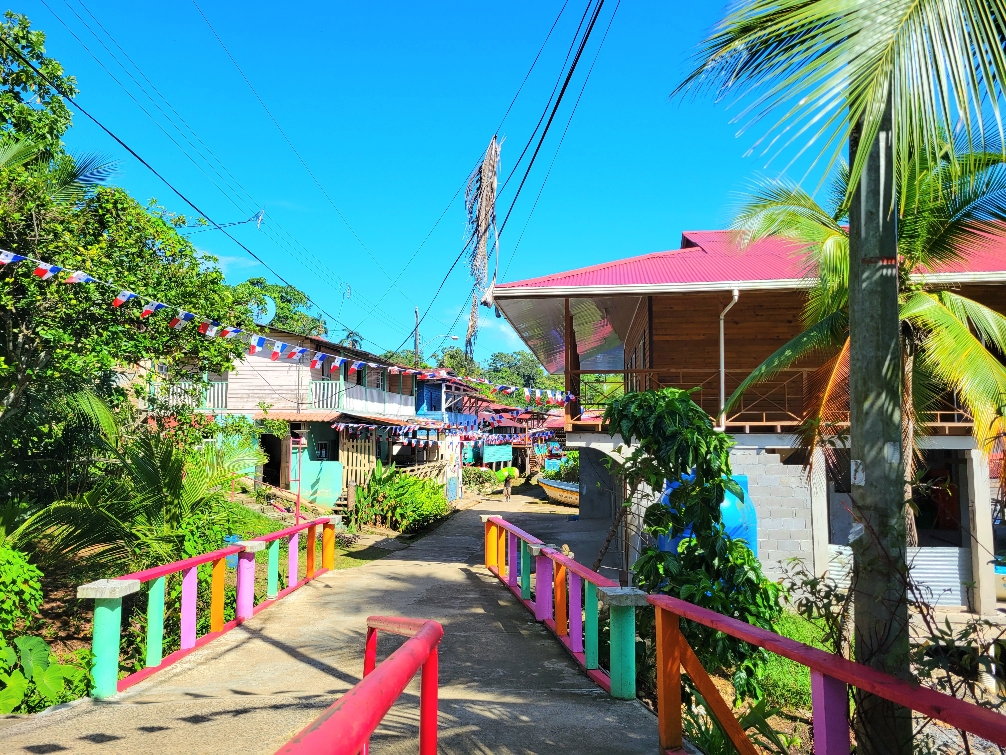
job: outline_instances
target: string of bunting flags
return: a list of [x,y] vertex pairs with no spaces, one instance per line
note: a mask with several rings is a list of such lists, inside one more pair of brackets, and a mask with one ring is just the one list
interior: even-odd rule
[[0,249],[0,267],[28,261],[36,266],[32,274],[42,280],[59,280],[58,276],[65,272],[64,284],[97,284],[118,291],[110,305],[117,309],[133,301],[144,304],[139,316],[144,319],[164,310],[175,312],[168,324],[173,329],[180,330],[197,321],[197,331],[208,338],[238,338],[246,343],[249,355],[267,355],[271,361],[293,361],[310,360],[310,369],[316,369],[328,360],[333,371],[348,363],[348,371],[352,373],[366,366],[375,369],[387,369],[390,374],[413,375],[421,379],[456,379],[488,386],[491,392],[509,396],[522,395],[525,402],[539,405],[562,406],[577,399],[574,395],[560,390],[535,389],[497,384],[483,378],[453,375],[448,369],[418,369],[367,362],[313,350],[245,331],[241,328],[225,325],[217,321],[128,290],[113,282],[100,280],[80,270],[75,271],[28,256]]
[[402,445],[417,447],[433,447],[441,441],[431,438],[416,438],[402,437],[418,431],[447,430],[447,437],[465,441],[479,441],[489,445],[501,445],[527,439],[538,441],[554,437],[554,431],[544,429],[534,430],[524,433],[505,434],[481,432],[472,428],[472,423],[467,423],[463,426],[441,423],[435,426],[421,425],[393,426],[382,426],[364,423],[337,422],[330,425],[334,429],[347,432],[352,437],[368,438],[372,432],[376,437],[397,438]]

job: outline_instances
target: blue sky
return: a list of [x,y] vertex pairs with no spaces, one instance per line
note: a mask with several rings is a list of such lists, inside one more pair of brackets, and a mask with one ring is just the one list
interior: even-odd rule
[[[410,335],[416,305],[423,311],[464,242],[463,196],[450,202],[481,155],[563,3],[554,0],[503,4],[306,2],[286,4],[200,0],[200,7],[307,165],[305,169],[190,0],[154,4],[87,0],[28,0],[15,8],[48,34],[47,51],[78,79],[80,102],[220,223],[245,219],[264,206],[264,227],[238,226],[233,233],[334,317],[361,332],[372,351],[396,348]],[[615,4],[609,0],[501,241],[501,279],[514,280],[678,246],[682,230],[722,227],[728,220],[735,195],[765,164],[743,156],[752,140],[738,137],[728,110],[705,99],[669,100],[698,42],[723,11],[720,3],[622,2],[532,217],[528,217]],[[502,171],[508,174],[549,98],[584,4],[570,2],[503,127]],[[65,139],[71,151],[97,151],[122,161],[116,181],[142,200],[155,197],[171,211],[188,212],[182,201],[79,113]],[[453,271],[420,331],[425,336],[464,334],[471,283],[463,262]],[[231,283],[265,273],[264,269],[217,230],[192,236],[198,247],[219,257]],[[485,311],[476,357],[521,346],[511,328]],[[113,53],[161,106],[157,109],[108,51]],[[509,207],[516,179],[500,197],[500,208]]]

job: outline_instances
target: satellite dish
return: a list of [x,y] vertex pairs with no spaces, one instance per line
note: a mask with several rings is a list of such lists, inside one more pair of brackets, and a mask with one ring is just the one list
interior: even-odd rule
[[261,326],[266,326],[272,321],[276,313],[276,304],[273,298],[268,295],[264,296],[265,304],[265,308],[255,305],[252,306],[252,316],[255,324]]

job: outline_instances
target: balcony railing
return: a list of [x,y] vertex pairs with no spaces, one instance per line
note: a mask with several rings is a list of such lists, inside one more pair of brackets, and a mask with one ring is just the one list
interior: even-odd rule
[[211,381],[203,386],[191,381],[184,381],[174,383],[153,383],[150,388],[150,404],[157,404],[172,409],[184,407],[190,407],[200,409],[227,409],[228,381]]
[[311,381],[311,406],[315,409],[334,409],[367,414],[402,417],[415,416],[415,396],[405,395],[359,385],[347,385],[340,381]]

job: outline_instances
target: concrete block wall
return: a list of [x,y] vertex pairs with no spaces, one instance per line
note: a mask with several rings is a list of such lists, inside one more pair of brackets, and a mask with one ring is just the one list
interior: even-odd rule
[[804,559],[809,569],[813,566],[813,548],[810,481],[804,467],[800,464],[792,465],[783,464],[779,455],[762,449],[744,448],[731,451],[731,463],[734,475],[747,475],[749,492],[757,515],[758,537],[758,554],[767,577],[774,579],[782,576],[782,567],[788,559],[795,557]]

